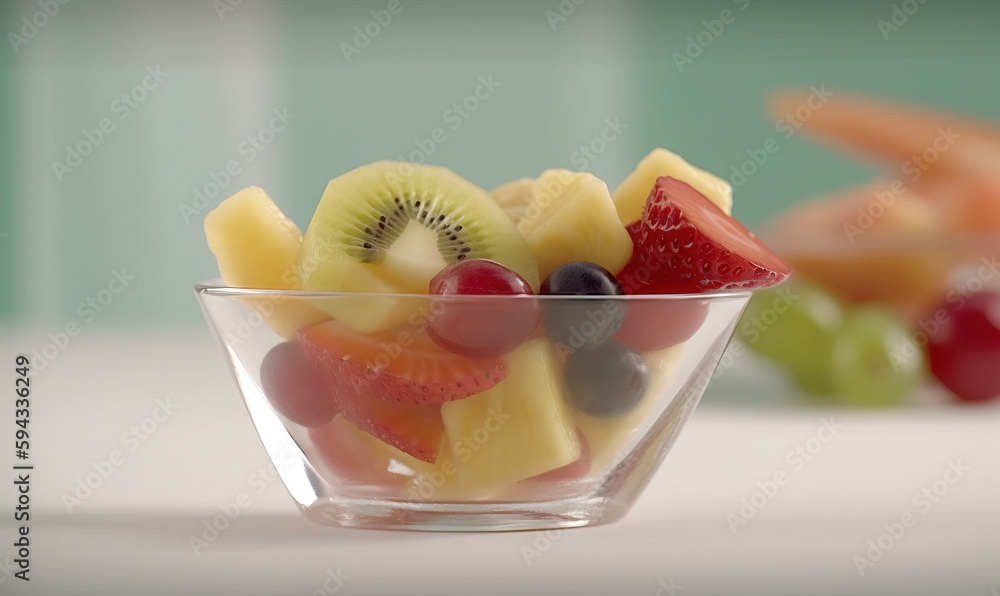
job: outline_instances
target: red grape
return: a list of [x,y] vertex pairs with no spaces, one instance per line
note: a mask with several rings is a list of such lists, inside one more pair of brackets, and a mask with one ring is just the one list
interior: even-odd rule
[[964,401],[985,401],[1000,396],[1000,294],[988,292],[974,294],[965,300],[952,300],[937,310],[934,317],[926,319],[939,325],[938,329],[930,329],[927,349],[932,373],[957,397]]
[[338,410],[335,399],[335,394],[324,375],[307,356],[298,341],[287,341],[272,348],[264,358],[261,367],[261,383],[265,394],[272,406],[291,421],[306,427],[316,427],[326,424],[336,415]]
[[[522,343],[537,327],[540,317],[540,311],[536,300],[526,296],[533,294],[530,285],[517,273],[498,263],[484,259],[474,259],[454,264],[442,270],[430,281],[429,290],[431,294],[462,297],[442,302],[441,312],[428,321],[427,334],[440,346],[454,353],[471,356],[491,356],[505,353]],[[476,296],[511,295],[510,299],[477,299]]]

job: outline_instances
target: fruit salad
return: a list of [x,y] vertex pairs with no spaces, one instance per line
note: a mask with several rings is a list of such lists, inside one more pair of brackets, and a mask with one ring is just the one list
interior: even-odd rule
[[[727,183],[662,148],[650,153],[613,194],[602,180],[586,172],[547,169],[538,178],[517,180],[488,193],[444,167],[384,161],[363,166],[330,180],[304,235],[260,187],[245,188],[224,201],[205,218],[205,232],[225,283],[233,287],[292,291],[280,301],[243,296],[276,337],[255,375],[261,393],[323,478],[350,493],[412,500],[487,499],[561,494],[603,474],[638,437],[643,422],[673,380],[686,343],[705,326],[711,296],[774,286],[791,274],[788,265],[731,216],[732,192]],[[684,295],[674,301],[658,299],[666,294]]]

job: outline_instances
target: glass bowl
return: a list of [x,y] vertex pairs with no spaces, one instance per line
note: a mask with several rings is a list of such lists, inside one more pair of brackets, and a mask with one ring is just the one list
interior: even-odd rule
[[[626,514],[656,471],[700,399],[732,335],[751,292],[615,297],[515,296],[449,296],[307,292],[233,288],[209,281],[194,288],[202,310],[225,354],[258,435],[285,486],[309,518],[328,525],[423,530],[532,530],[583,526],[612,521]],[[443,349],[437,342],[458,335],[459,348]]]

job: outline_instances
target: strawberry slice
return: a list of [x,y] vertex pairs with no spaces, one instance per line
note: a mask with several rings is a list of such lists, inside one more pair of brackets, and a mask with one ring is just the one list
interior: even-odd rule
[[339,392],[337,400],[341,415],[360,429],[390,445],[420,460],[432,463],[436,461],[444,430],[440,405],[418,405],[381,399],[346,388]]
[[499,359],[461,356],[445,350],[431,340],[424,329],[410,327],[365,334],[355,331],[334,319],[300,331],[300,339],[308,354],[341,383],[348,383],[363,396],[413,405],[436,405],[453,400],[462,399],[489,389],[504,379],[508,373]]
[[714,290],[755,289],[778,284],[791,274],[790,266],[737,221],[688,184],[671,177],[659,177],[647,200],[644,215],[639,225],[629,226],[635,242],[632,260],[618,276],[625,290],[642,294],[663,293],[694,293]]
[[325,425],[308,429],[308,434],[320,460],[342,480],[353,485],[365,485],[381,487],[402,487],[412,478],[404,473],[395,473],[393,450],[343,417],[338,416]]

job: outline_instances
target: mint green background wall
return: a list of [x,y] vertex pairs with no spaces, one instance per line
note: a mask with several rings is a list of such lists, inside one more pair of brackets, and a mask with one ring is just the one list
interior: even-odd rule
[[[328,177],[370,160],[407,154],[437,126],[449,136],[429,157],[488,187],[553,166],[576,167],[575,149],[599,135],[606,119],[618,119],[628,127],[588,168],[615,185],[650,147],[662,144],[725,176],[776,131],[759,109],[765,92],[777,86],[824,84],[829,88],[871,91],[999,117],[1000,4],[927,1],[886,42],[875,23],[890,16],[896,1],[817,2],[763,1],[656,2],[588,0],[552,29],[545,11],[558,11],[560,2],[476,2],[409,0],[362,52],[346,61],[341,46],[389,2],[244,2],[220,19],[210,3],[98,0],[69,3],[21,48],[0,47],[0,175],[6,191],[0,201],[0,315],[11,323],[57,328],[80,317],[76,307],[103,288],[121,267],[136,278],[92,324],[115,326],[201,324],[189,286],[214,272],[201,230],[201,217],[225,195],[251,183],[264,185],[295,220],[304,226]],[[737,215],[754,225],[803,196],[859,181],[872,173],[866,166],[792,138],[737,192]],[[115,128],[80,166],[58,181],[51,164],[107,117]],[[726,7],[737,18],[681,73],[671,58]],[[501,85],[455,130],[445,111],[474,91],[480,77],[491,77]],[[194,206],[194,188],[206,189],[232,159],[241,169],[205,207],[184,218],[179,205]],[[242,142],[268,124],[275,108],[295,116],[264,150],[252,154]],[[16,32],[39,8],[35,1],[0,3],[0,33]],[[127,114],[117,98],[130,91],[157,65],[168,75]]]
[[[701,2],[639,2],[632,92],[645,123],[638,145],[669,144],[694,162],[730,179],[733,167],[748,159],[747,151],[759,148],[771,136],[780,142],[780,149],[736,191],[735,215],[753,225],[763,221],[767,216],[805,196],[824,192],[870,178],[874,171],[857,160],[817,146],[797,135],[787,140],[763,115],[762,100],[773,88],[825,86],[827,90],[871,93],[1000,119],[1000,1],[885,0],[845,0],[834,2],[799,0],[710,0]],[[675,52],[684,53],[690,39],[706,29],[703,21],[715,21],[726,8],[734,13],[731,21],[691,64],[683,63],[683,72],[672,59]],[[880,28],[879,21],[891,24],[894,11],[905,8],[913,14],[895,17],[898,29]]]

